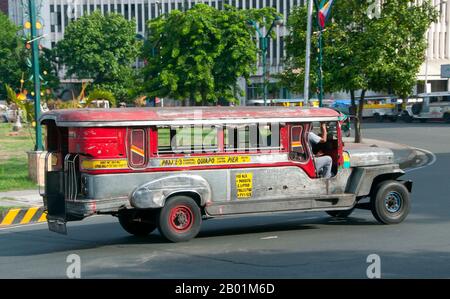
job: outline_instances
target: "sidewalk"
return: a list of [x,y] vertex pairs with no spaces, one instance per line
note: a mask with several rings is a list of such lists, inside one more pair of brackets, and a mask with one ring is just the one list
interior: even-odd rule
[[[363,139],[363,144],[357,144],[353,143],[353,137],[344,137],[343,140],[346,147],[371,146],[382,147],[391,149],[394,153],[394,162],[399,164],[402,169],[409,168],[426,162],[427,158],[424,154],[409,146],[385,141],[370,139]],[[39,207],[43,205],[42,197],[39,194],[38,188],[34,190],[26,190],[18,191],[0,192],[0,207]]]
[[43,204],[42,198],[39,193],[39,189],[34,189],[32,190],[26,190],[14,191],[0,192],[0,207],[29,207],[42,206]]

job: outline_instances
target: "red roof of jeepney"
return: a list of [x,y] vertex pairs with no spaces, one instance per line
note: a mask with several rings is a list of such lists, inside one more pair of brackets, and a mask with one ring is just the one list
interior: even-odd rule
[[165,107],[150,108],[152,107],[140,108],[123,108],[101,109],[97,108],[85,109],[55,110],[44,113],[41,117],[41,121],[52,119],[59,123],[93,122],[97,123],[106,122],[125,122],[160,121],[164,122],[171,121],[200,119],[205,120],[257,119],[270,119],[275,118],[279,119],[286,118],[319,118],[323,117],[328,118],[333,117],[337,117],[341,114],[335,110],[327,108],[276,107],[257,107],[253,106],[251,107]]

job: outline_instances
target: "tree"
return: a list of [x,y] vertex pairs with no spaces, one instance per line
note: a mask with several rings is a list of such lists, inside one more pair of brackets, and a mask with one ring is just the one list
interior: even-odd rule
[[[348,0],[346,1],[337,1],[333,7],[332,20],[323,33],[324,45],[324,62],[323,67],[325,91],[329,92],[338,91],[345,91],[350,93],[352,104],[352,108],[356,108],[356,92],[360,91],[359,103],[355,120],[355,142],[361,142],[361,122],[365,95],[368,90],[377,91],[388,91],[403,97],[409,96],[416,81],[416,76],[423,61],[426,47],[425,31],[436,18],[436,11],[428,1],[416,5],[414,0],[397,0],[383,1],[379,15],[375,16],[370,13],[374,3],[357,0]],[[304,7],[299,7],[294,10],[288,23],[290,33],[287,39],[287,67],[285,72],[280,76],[283,83],[297,91],[303,91],[305,34],[306,26],[306,11]],[[313,37],[312,65],[317,67],[316,58],[316,36]],[[317,86],[317,76],[314,70],[311,74],[311,86]]]
[[0,99],[5,98],[6,96],[5,83],[15,89],[20,88],[20,81],[22,73],[25,68],[23,57],[24,43],[17,34],[19,28],[12,23],[6,15],[0,12],[0,85]]
[[60,59],[67,67],[67,76],[74,75],[81,79],[92,79],[94,87],[111,91],[119,101],[127,100],[129,91],[133,86],[134,82],[133,78],[134,72],[131,66],[137,59],[142,43],[136,38],[134,21],[127,21],[122,15],[113,13],[107,15],[103,15],[96,10],[94,13],[82,17],[70,23],[67,27],[65,31],[64,39],[57,44],[57,52]]
[[185,12],[174,10],[167,15],[150,21],[148,25],[148,38],[143,55],[147,63],[143,71],[144,89],[150,96],[169,97],[180,100],[189,99],[197,103],[216,102],[220,99],[235,101],[239,91],[236,82],[239,77],[248,78],[254,72],[258,49],[255,42],[255,29],[248,25],[248,20],[255,20],[266,26],[272,22],[277,14],[273,8],[268,8],[257,10],[238,10],[230,6],[225,6],[225,10],[218,10],[205,4],[198,4]]

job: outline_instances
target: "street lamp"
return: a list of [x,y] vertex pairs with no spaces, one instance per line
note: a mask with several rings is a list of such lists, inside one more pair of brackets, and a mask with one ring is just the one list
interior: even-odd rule
[[42,130],[39,121],[40,116],[41,112],[40,93],[41,85],[40,78],[39,55],[38,40],[41,38],[37,36],[36,20],[37,21],[36,15],[36,11],[35,0],[29,0],[28,2],[31,27],[31,39],[29,42],[32,48],[32,65],[34,86],[35,102],[34,100],[35,122],[36,123],[35,130],[36,141],[35,146],[35,151],[43,151],[42,134]]
[[274,27],[283,25],[283,20],[280,16],[276,16],[271,25],[267,31],[265,35],[263,35],[261,31],[261,27],[254,21],[252,20],[248,21],[249,24],[255,28],[261,41],[262,62],[263,66],[263,88],[264,106],[267,106],[267,80],[266,61],[267,57],[268,43],[270,36],[270,34]]

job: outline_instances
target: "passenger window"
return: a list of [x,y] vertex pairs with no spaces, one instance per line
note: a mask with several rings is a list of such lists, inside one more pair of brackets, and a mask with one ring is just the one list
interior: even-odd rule
[[224,144],[226,152],[241,151],[251,151],[256,152],[262,150],[280,150],[279,124],[255,124],[253,125],[246,125],[226,126],[224,129]]
[[290,136],[290,154],[289,152],[290,159],[297,161],[302,161],[306,160],[306,155],[302,137],[303,131],[303,127],[301,126],[293,126],[291,127]]
[[129,158],[130,156],[129,162],[132,167],[141,167],[145,166],[146,158],[146,138],[144,129],[132,129],[130,133],[130,139]]
[[212,152],[217,151],[218,147],[217,136],[217,127],[213,126],[209,127],[183,126],[178,127],[162,127],[158,128],[158,154],[173,153],[191,153]]

